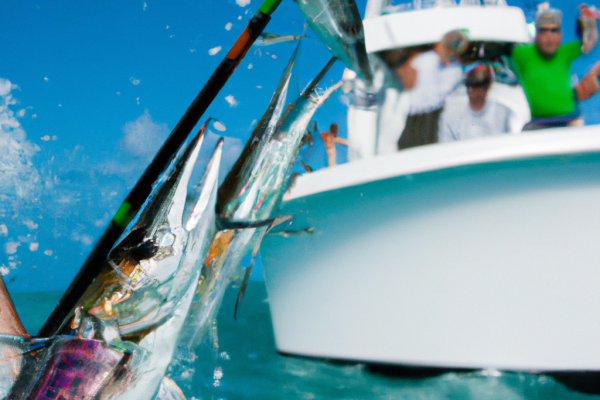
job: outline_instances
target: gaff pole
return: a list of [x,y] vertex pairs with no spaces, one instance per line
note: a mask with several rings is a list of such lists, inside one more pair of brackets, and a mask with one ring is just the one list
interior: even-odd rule
[[240,63],[249,49],[270,21],[271,15],[276,9],[282,0],[265,0],[246,28],[238,38],[229,52],[219,65],[178,123],[142,176],[121,205],[108,227],[82,266],[79,272],[38,334],[41,338],[53,335],[87,289],[96,278],[110,251],[127,226],[151,193],[153,184],[168,165],[219,92]]

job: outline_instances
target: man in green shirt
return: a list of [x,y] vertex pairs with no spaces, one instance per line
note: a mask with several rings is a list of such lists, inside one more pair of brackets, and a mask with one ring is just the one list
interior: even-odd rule
[[[547,9],[539,12],[536,16],[536,34],[535,43],[519,45],[512,52],[512,62],[527,97],[531,109],[532,119],[543,119],[559,117],[565,117],[566,122],[571,115],[573,120],[577,118],[578,111],[577,104],[577,92],[571,85],[571,65],[579,56],[590,51],[596,43],[587,41],[583,45],[579,40],[561,45],[562,39],[562,11],[554,9]],[[594,20],[592,29],[597,29]]]

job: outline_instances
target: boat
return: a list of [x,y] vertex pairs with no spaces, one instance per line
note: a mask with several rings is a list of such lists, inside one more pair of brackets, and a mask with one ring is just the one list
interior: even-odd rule
[[[344,164],[301,175],[284,197],[278,215],[294,217],[269,231],[261,245],[262,261],[277,350],[284,354],[325,359],[406,366],[470,369],[486,368],[521,371],[600,371],[599,266],[600,254],[596,241],[600,234],[600,128],[596,126],[554,128],[410,148],[399,152],[377,147],[381,140],[377,126],[381,110],[371,105],[348,110],[349,142],[359,156]],[[373,55],[382,50],[430,43],[449,29],[470,28],[471,37],[484,43],[530,41],[522,10],[505,6],[467,6],[414,10],[381,16],[381,7],[363,21],[368,52]],[[401,25],[401,21],[423,21],[447,13],[445,18],[437,18],[435,37],[416,34],[419,24]],[[352,144],[353,128],[363,134]],[[368,11],[382,2],[370,1]],[[484,18],[487,23],[467,26]],[[477,12],[482,18],[467,18]]]

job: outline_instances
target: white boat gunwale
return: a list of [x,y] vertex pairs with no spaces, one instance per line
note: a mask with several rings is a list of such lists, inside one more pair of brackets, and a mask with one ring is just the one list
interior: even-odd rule
[[382,155],[315,171],[299,176],[290,191],[283,198],[284,202],[320,193],[390,178],[468,165],[490,163],[528,158],[583,153],[600,152],[600,127],[595,126],[547,129],[542,132],[533,131],[525,133],[488,137],[450,143],[427,145],[404,150],[397,153]]

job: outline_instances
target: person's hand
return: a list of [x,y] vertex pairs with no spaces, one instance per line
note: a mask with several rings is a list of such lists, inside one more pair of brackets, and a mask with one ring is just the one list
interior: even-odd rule
[[598,77],[600,74],[600,61],[594,65],[591,69],[584,77],[580,83],[575,86],[578,101],[583,101],[588,99],[595,95],[600,89],[600,85],[598,81]]
[[412,62],[418,54],[417,52],[406,61],[399,66],[395,68],[395,72],[401,81],[402,85],[405,90],[410,90],[414,88],[416,84],[418,74],[416,69],[412,66]]
[[582,47],[581,49],[584,54],[589,54],[597,43],[599,38],[597,24],[595,18],[590,18],[584,17],[580,19],[582,35]]
[[433,48],[441,58],[443,63],[447,65],[451,62],[453,58],[458,58],[465,53],[469,46],[469,42],[466,34],[467,30],[455,30],[447,33],[440,42],[433,45]]
[[457,56],[464,54],[468,47],[469,41],[467,36],[468,30],[454,30],[447,33],[442,39],[441,44],[450,52]]
[[598,61],[590,70],[589,74],[591,75],[595,75],[596,77],[600,76],[600,61]]

